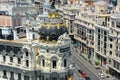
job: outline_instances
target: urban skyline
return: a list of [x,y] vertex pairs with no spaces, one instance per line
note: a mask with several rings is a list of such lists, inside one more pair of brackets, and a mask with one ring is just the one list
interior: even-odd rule
[[119,39],[120,33],[120,0],[59,0],[18,0],[0,0],[0,58],[0,80],[120,80],[120,37]]

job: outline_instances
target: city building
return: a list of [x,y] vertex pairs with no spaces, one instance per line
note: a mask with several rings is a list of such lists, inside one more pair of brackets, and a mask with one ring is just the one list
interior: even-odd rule
[[22,19],[20,15],[12,15],[10,11],[5,8],[3,9],[1,6],[2,9],[0,11],[0,39],[2,39],[13,40],[15,36],[14,32],[15,34],[15,30],[12,28],[15,28],[17,26],[21,26],[22,24]]
[[110,23],[111,21],[110,25],[109,40],[109,47],[110,53],[109,51],[109,56],[108,60],[109,64],[108,66],[109,66],[110,73],[112,76],[116,76],[119,80],[120,78],[120,60],[119,49],[120,51],[119,46],[119,37],[120,33],[119,35],[120,29],[119,31],[120,23],[120,16],[119,15],[120,13],[115,13],[111,15],[110,18]]
[[[103,72],[107,73],[111,73],[110,74],[118,79],[120,79],[120,72],[119,67],[120,69],[119,61],[120,63],[119,56],[119,21],[120,23],[119,17],[120,11],[119,0],[116,0],[117,2],[114,0],[110,2],[107,0],[106,1],[108,2],[103,1],[99,1],[95,0],[94,1],[90,0],[85,0],[87,1],[80,1],[79,4],[73,3],[70,5],[60,6],[58,9],[58,11],[64,19],[67,25],[68,32],[70,36],[76,40],[76,44],[78,49],[78,52],[82,55],[96,67],[100,67],[101,68]],[[71,13],[72,11],[72,15]]]
[[[70,49],[71,44],[71,40],[68,34],[67,35],[67,30],[66,25],[59,15],[54,7],[54,3],[51,7],[51,4],[47,2],[44,4],[43,13],[43,14],[38,16],[37,19],[37,20],[33,18],[32,19],[31,21],[31,15],[30,17],[26,23],[26,30],[25,28],[26,33],[26,37],[18,37],[14,40],[0,39],[0,79],[5,80],[72,80],[73,76],[73,68],[74,66],[72,61],[71,60],[71,47]],[[15,33],[16,35],[19,33]]]

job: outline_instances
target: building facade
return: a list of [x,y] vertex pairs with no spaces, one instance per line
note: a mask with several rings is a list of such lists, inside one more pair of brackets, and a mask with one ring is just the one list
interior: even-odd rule
[[[93,1],[95,2],[90,4],[83,2],[85,1],[81,2],[80,0],[79,4],[72,3],[74,4],[70,5],[66,5],[59,8],[59,13],[62,15],[64,15],[66,23],[69,24],[69,20],[68,22],[70,15],[68,14],[72,11],[73,11],[75,15],[74,17],[73,24],[71,21],[72,27],[69,26],[68,31],[72,30],[72,34],[75,40],[76,40],[77,46],[79,48],[78,51],[81,54],[88,60],[92,62],[95,67],[99,67],[102,68],[102,71],[110,74],[118,79],[119,79],[119,58],[119,38],[118,40],[119,34],[119,13],[120,11],[119,2],[117,2],[117,5],[113,5],[112,3],[108,4],[106,4],[110,2],[106,1],[108,2],[100,1]],[[71,35],[70,31],[69,34],[70,35]],[[91,0],[87,0],[89,1]]]
[[3,79],[8,80],[68,80],[68,79],[72,80],[73,72],[73,68],[74,66],[72,61],[71,60],[71,50],[70,46],[71,44],[71,40],[67,33],[67,30],[66,25],[62,19],[60,19],[60,17],[58,13],[57,13],[55,9],[51,9],[49,3],[45,4],[44,11],[45,11],[41,16],[40,14],[37,22],[37,20],[33,20],[34,22],[29,23],[30,19],[26,27],[26,37],[21,37],[23,38],[18,37],[14,40],[12,40],[0,39],[0,78],[3,80]]

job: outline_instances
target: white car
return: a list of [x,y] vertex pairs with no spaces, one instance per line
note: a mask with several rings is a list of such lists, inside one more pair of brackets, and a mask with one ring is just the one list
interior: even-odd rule
[[82,80],[82,78],[79,78],[79,80]]
[[100,73],[98,74],[100,78],[104,79],[105,77],[106,76],[102,73]]

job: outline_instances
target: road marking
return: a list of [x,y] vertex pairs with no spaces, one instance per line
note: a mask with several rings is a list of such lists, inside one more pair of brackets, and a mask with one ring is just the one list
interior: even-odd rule
[[[88,68],[99,80],[101,80],[101,77],[100,79],[96,73],[94,73],[94,70],[93,72],[91,68],[90,70],[87,66],[85,67]],[[75,57],[75,54],[74,57],[78,59],[80,61],[81,61],[78,56],[77,57],[78,53]],[[84,64],[81,62],[84,66],[86,65]]]

